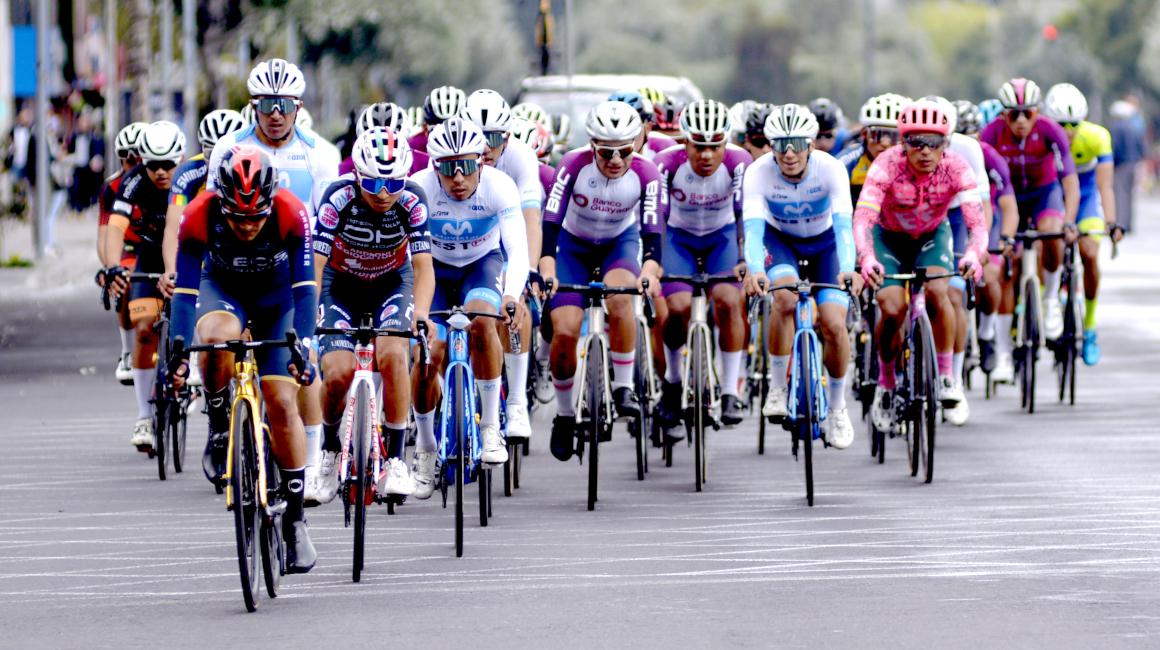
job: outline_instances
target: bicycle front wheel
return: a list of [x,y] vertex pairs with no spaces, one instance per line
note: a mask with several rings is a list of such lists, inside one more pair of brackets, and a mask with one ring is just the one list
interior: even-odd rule
[[653,416],[649,386],[651,379],[648,375],[648,366],[649,362],[647,344],[649,333],[643,324],[637,322],[637,341],[634,370],[634,386],[641,409],[640,416],[629,425],[634,438],[635,447],[637,480],[643,481],[647,470],[647,439],[653,425]]
[[[167,440],[171,417],[169,400],[162,395],[163,385],[160,375],[154,385],[153,420],[152,424],[153,438],[153,449],[157,463],[158,477],[164,482],[167,478]],[[158,375],[164,371],[159,365],[157,371]]]
[[694,327],[691,334],[689,351],[693,355],[690,363],[692,386],[692,432],[694,447],[695,481],[695,491],[702,491],[705,475],[706,464],[705,455],[705,416],[708,408],[709,392],[709,369],[711,362],[706,331],[700,327]]
[[186,435],[188,411],[186,402],[183,398],[171,405],[169,424],[170,446],[169,452],[172,457],[175,474],[183,472],[186,447]]
[[939,404],[936,393],[938,373],[932,329],[928,318],[923,314],[918,321],[915,336],[923,342],[921,362],[922,390],[921,412],[917,414],[922,422],[916,422],[917,426],[915,432],[919,439],[918,449],[924,470],[924,483],[930,483],[933,478],[936,424]]
[[354,442],[354,468],[348,484],[353,493],[351,501],[354,507],[354,540],[352,574],[352,582],[360,582],[365,556],[365,537],[367,502],[368,492],[373,479],[369,477],[370,436],[372,435],[369,386],[366,382],[360,382],[356,390],[355,399],[355,410],[352,435]]
[[1021,386],[1023,391],[1022,401],[1029,414],[1034,413],[1037,376],[1037,366],[1041,332],[1040,325],[1040,296],[1037,279],[1029,278],[1024,291],[1025,299],[1023,315],[1024,321],[1024,346],[1023,373]]
[[798,374],[801,385],[798,406],[798,443],[802,448],[802,454],[806,497],[808,506],[814,506],[814,480],[812,460],[812,446],[814,435],[814,429],[818,426],[815,405],[813,365],[812,353],[808,336],[798,336],[799,343],[797,352],[798,362]]
[[469,424],[465,412],[465,405],[467,385],[466,370],[461,366],[457,366],[454,371],[452,384],[450,388],[454,393],[453,406],[454,410],[453,427],[453,434],[455,438],[455,545],[457,557],[462,557],[464,550],[464,490],[466,463],[466,456],[468,452],[467,429]]
[[229,487],[234,517],[236,549],[243,597],[247,611],[254,612],[257,607],[259,572],[258,564],[259,554],[257,538],[261,514],[260,500],[257,490],[258,463],[255,432],[257,424],[248,401],[240,399],[236,405],[231,436],[232,456],[229,460],[230,474]]
[[597,500],[599,455],[599,441],[604,415],[604,386],[607,378],[604,360],[603,348],[598,338],[594,336],[590,340],[586,357],[587,370],[585,392],[588,410],[587,433],[588,461],[588,482],[587,509],[593,512]]
[[755,346],[758,357],[756,364],[759,376],[758,428],[758,455],[764,455],[767,423],[767,419],[761,412],[768,397],[770,385],[769,378],[769,367],[768,336],[767,327],[770,309],[768,301],[763,298],[759,312]]

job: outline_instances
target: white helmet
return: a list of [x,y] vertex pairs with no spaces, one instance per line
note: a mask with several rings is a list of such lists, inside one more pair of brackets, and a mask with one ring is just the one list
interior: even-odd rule
[[684,108],[679,121],[681,130],[692,143],[713,143],[719,141],[724,142],[732,129],[732,124],[729,107],[720,102],[712,100],[702,100],[692,102]]
[[797,104],[784,104],[774,108],[765,122],[764,131],[765,137],[770,140],[785,138],[803,137],[812,140],[816,137],[819,129],[817,120],[813,113],[805,106]]
[[1048,92],[1044,104],[1044,111],[1047,116],[1059,122],[1076,123],[1086,119],[1088,112],[1088,106],[1085,95],[1075,86],[1069,83],[1060,83],[1051,87]]
[[997,96],[1004,108],[1035,108],[1041,103],[1041,89],[1034,81],[1024,78],[1013,78],[1002,85],[999,90]]
[[185,153],[186,139],[180,128],[174,123],[167,121],[158,121],[150,124],[143,129],[139,146],[141,157],[144,161],[165,161],[180,162]]
[[879,127],[896,128],[898,115],[905,102],[902,96],[891,93],[887,93],[870,98],[860,109],[859,123],[865,127]]
[[424,102],[424,124],[434,125],[459,114],[466,100],[464,91],[454,86],[443,86],[433,89]]
[[407,111],[396,104],[389,102],[382,102],[369,105],[363,109],[355,124],[356,136],[360,136],[366,131],[375,127],[386,127],[406,138],[411,129],[411,123]]
[[540,123],[548,132],[552,134],[552,138],[556,144],[562,147],[566,147],[571,138],[571,117],[566,113],[560,113],[554,119],[550,119],[548,124]]
[[550,130],[553,130],[553,121],[550,114],[545,111],[540,105],[529,102],[522,102],[512,107],[511,110],[513,117],[521,118],[542,124]]
[[957,125],[958,109],[954,104],[944,97],[935,95],[929,95],[921,98],[921,100],[929,101],[938,105],[943,114],[947,116],[949,124],[949,133],[956,133]]
[[423,106],[413,106],[406,109],[409,120],[410,129],[406,134],[408,138],[420,132],[425,124],[425,118]]
[[297,109],[295,122],[296,126],[309,131],[313,131],[314,121],[312,116],[304,106],[301,106]]
[[531,120],[520,118],[513,118],[511,126],[510,135],[517,140],[523,142],[533,149],[540,159],[552,151],[553,140],[550,133],[543,125]]
[[412,151],[405,138],[388,127],[372,127],[358,136],[352,148],[351,158],[355,168],[360,176],[375,179],[403,179],[409,174],[412,164]]
[[640,133],[642,129],[641,119],[637,111],[628,104],[621,101],[609,100],[597,104],[588,114],[585,127],[587,134],[591,140],[597,140],[614,142],[634,140]]
[[254,106],[247,102],[240,110],[239,112],[246,126],[250,126],[256,124],[256,118]]
[[510,131],[512,115],[508,102],[496,91],[488,89],[481,89],[473,92],[467,99],[460,115],[474,122],[485,132],[501,132],[506,133]]
[[282,59],[275,58],[258,63],[251,71],[247,81],[247,87],[251,97],[264,96],[278,96],[300,98],[305,90],[305,79],[297,66]]
[[129,155],[122,155],[122,152],[133,155],[139,155],[139,149],[142,133],[149,123],[139,122],[132,122],[121,129],[118,133],[115,139],[115,149],[119,157],[125,158]]
[[486,146],[486,141],[482,131],[474,122],[458,117],[451,117],[435,127],[430,134],[427,146],[427,152],[433,160],[437,161],[448,158],[472,154],[479,155],[484,153]]
[[729,108],[731,121],[732,130],[735,136],[744,134],[746,128],[747,118],[751,111],[759,103],[754,100],[747,99],[735,103]]
[[199,125],[197,136],[203,152],[208,154],[214,147],[220,138],[229,133],[240,130],[246,127],[245,120],[239,112],[227,109],[221,109],[212,111],[203,117]]

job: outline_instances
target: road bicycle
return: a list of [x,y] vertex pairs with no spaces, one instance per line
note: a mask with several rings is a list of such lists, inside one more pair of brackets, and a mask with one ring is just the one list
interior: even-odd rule
[[753,295],[749,299],[748,312],[749,334],[747,373],[747,387],[749,412],[758,414],[758,455],[764,455],[767,419],[761,415],[761,410],[768,396],[769,390],[769,375],[770,369],[768,340],[772,306],[772,299],[769,294]]

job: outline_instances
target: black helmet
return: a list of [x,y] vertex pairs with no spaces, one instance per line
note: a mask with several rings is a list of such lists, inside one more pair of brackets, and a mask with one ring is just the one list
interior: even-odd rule
[[808,106],[811,113],[813,113],[818,123],[819,131],[830,131],[840,126],[842,115],[840,107],[828,98],[820,97],[810,102]]

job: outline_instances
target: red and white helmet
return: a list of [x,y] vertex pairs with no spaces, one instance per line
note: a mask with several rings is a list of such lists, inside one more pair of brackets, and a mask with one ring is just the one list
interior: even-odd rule
[[998,92],[998,98],[1004,107],[1010,109],[1019,108],[1038,108],[1042,98],[1042,93],[1040,88],[1035,82],[1025,78],[1013,78],[1002,85]]
[[273,205],[273,198],[278,188],[278,171],[270,156],[257,147],[250,145],[238,145],[229,150],[222,159],[217,171],[217,192],[224,210],[231,213],[254,216],[267,215],[271,212]]
[[905,106],[900,112],[898,118],[898,126],[901,136],[910,133],[936,133],[947,137],[951,131],[951,122],[944,107],[937,102],[922,99]]

